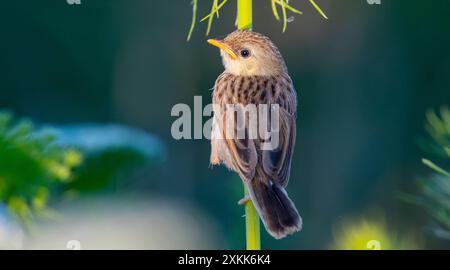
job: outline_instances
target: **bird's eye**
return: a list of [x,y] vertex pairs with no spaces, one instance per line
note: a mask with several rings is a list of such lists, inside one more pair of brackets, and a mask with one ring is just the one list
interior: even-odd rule
[[246,49],[242,49],[240,53],[242,57],[246,58],[250,56],[250,51]]

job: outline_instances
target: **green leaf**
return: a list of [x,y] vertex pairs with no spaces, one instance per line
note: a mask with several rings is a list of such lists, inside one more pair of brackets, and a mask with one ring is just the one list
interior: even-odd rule
[[422,162],[429,167],[435,171],[447,177],[450,177],[450,173],[446,171],[432,162],[431,160],[426,159],[422,159]]

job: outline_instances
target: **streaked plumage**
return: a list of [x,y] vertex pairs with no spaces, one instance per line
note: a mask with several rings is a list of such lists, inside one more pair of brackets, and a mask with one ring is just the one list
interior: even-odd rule
[[[220,112],[224,112],[227,104],[239,104],[243,105],[252,104],[278,104],[280,108],[280,143],[278,148],[270,151],[261,149],[262,139],[237,139],[233,138],[219,139],[213,137],[211,143],[211,164],[224,164],[233,171],[237,172],[248,188],[250,196],[268,232],[277,239],[301,229],[302,221],[293,203],[289,198],[285,190],[289,180],[291,163],[296,134],[296,111],[297,103],[296,92],[283,59],[279,51],[270,39],[256,32],[239,30],[230,34],[223,41],[213,40],[209,43],[220,47],[225,70],[216,81],[213,94],[213,104],[219,105]],[[220,128],[214,131],[224,133],[229,128],[224,118],[226,114],[215,112],[215,122]]]

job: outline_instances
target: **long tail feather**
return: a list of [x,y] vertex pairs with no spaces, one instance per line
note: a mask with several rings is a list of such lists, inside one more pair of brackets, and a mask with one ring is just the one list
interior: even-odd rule
[[298,231],[301,230],[302,224],[302,220],[294,204],[290,199],[284,188],[279,185],[272,182],[268,185],[263,182],[256,179],[253,179],[248,185],[249,194],[263,222],[266,229],[274,238],[279,239]]

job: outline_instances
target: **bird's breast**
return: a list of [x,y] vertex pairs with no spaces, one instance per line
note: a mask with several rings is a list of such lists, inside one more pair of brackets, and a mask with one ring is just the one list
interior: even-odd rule
[[270,76],[245,76],[235,75],[228,73],[223,73],[217,80],[214,90],[213,97],[213,103],[221,105],[232,104],[241,104],[245,105],[249,104],[253,104],[257,105],[262,104],[270,104],[277,103],[286,91],[293,91],[292,83],[288,75]]

